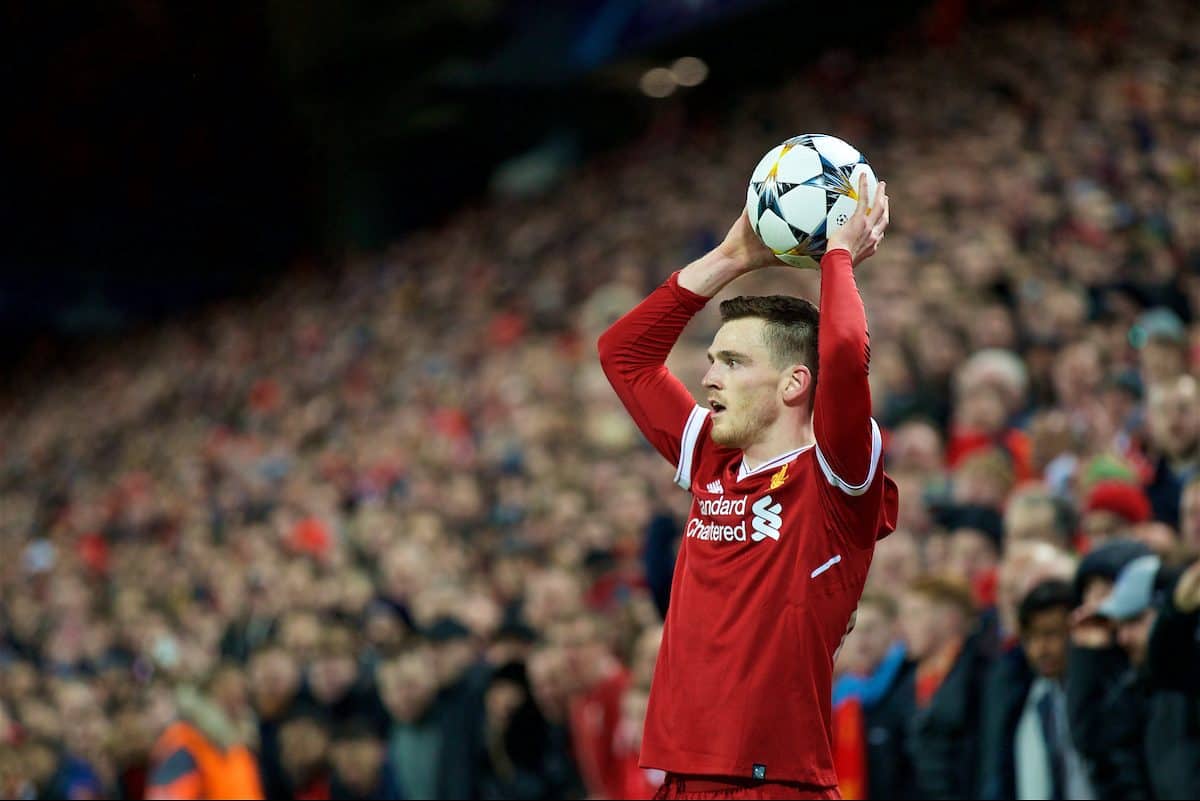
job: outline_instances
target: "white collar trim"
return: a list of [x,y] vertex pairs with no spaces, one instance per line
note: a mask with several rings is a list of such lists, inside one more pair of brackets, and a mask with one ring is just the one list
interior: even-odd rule
[[746,461],[744,456],[740,464],[738,474],[738,480],[741,480],[751,475],[780,466],[785,463],[790,461],[803,452],[813,447],[813,444],[809,444],[775,457],[753,469],[747,469]]

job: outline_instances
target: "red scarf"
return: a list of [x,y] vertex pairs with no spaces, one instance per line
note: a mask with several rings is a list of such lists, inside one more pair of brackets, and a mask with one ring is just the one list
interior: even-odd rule
[[851,696],[833,708],[833,756],[841,797],[845,799],[861,799],[867,796],[868,768],[866,750],[866,732],[865,719],[861,703],[858,698]]
[[917,666],[916,681],[916,699],[918,708],[924,708],[930,703],[943,681],[955,664],[962,648],[963,642],[961,638],[953,641],[944,646],[939,652],[921,661]]

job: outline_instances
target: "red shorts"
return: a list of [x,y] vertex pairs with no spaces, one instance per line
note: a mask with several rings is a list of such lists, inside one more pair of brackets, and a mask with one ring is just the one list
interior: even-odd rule
[[665,801],[672,799],[694,799],[698,801],[712,799],[841,799],[839,788],[791,782],[760,781],[742,777],[692,776],[669,773],[653,798]]

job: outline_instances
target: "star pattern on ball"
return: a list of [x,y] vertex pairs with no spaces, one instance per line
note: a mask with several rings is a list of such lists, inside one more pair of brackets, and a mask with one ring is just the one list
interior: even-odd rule
[[789,255],[797,256],[802,255],[806,255],[812,257],[818,257],[825,252],[827,244],[827,238],[824,233],[824,224],[822,224],[820,233],[813,233],[812,235],[802,236],[797,245],[786,252]]
[[851,177],[855,164],[839,166],[832,163],[821,155],[822,173],[805,181],[803,185],[818,187],[826,190],[827,211],[831,209],[838,196],[847,196],[857,201],[858,195],[851,181]]
[[780,197],[796,185],[779,181],[777,176],[779,163],[795,145],[789,143],[784,145],[781,151],[764,180],[752,183],[753,188],[758,198],[758,205],[756,219],[760,219],[765,211],[771,210],[782,220],[785,216],[780,205]]
[[773,178],[769,177],[763,181],[754,183],[754,190],[758,197],[758,204],[757,215],[759,219],[767,210],[771,210],[783,220],[785,216],[780,205],[780,197],[788,191],[798,185],[780,182]]
[[747,207],[754,230],[773,252],[786,262],[797,266],[820,258],[828,247],[828,231],[844,225],[856,206],[860,196],[855,179],[861,169],[870,177],[871,172],[860,152],[836,137],[822,134],[793,136],[759,162],[748,188],[749,197]]

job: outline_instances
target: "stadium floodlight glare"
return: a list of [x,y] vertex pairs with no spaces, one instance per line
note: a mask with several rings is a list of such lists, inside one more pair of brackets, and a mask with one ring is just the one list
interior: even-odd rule
[[647,95],[654,98],[663,98],[672,94],[678,88],[678,82],[671,70],[661,67],[656,67],[645,72],[640,80],[640,89]]
[[699,85],[707,78],[709,71],[707,64],[701,59],[689,56],[678,58],[670,68],[671,73],[678,84],[685,87],[693,87]]

